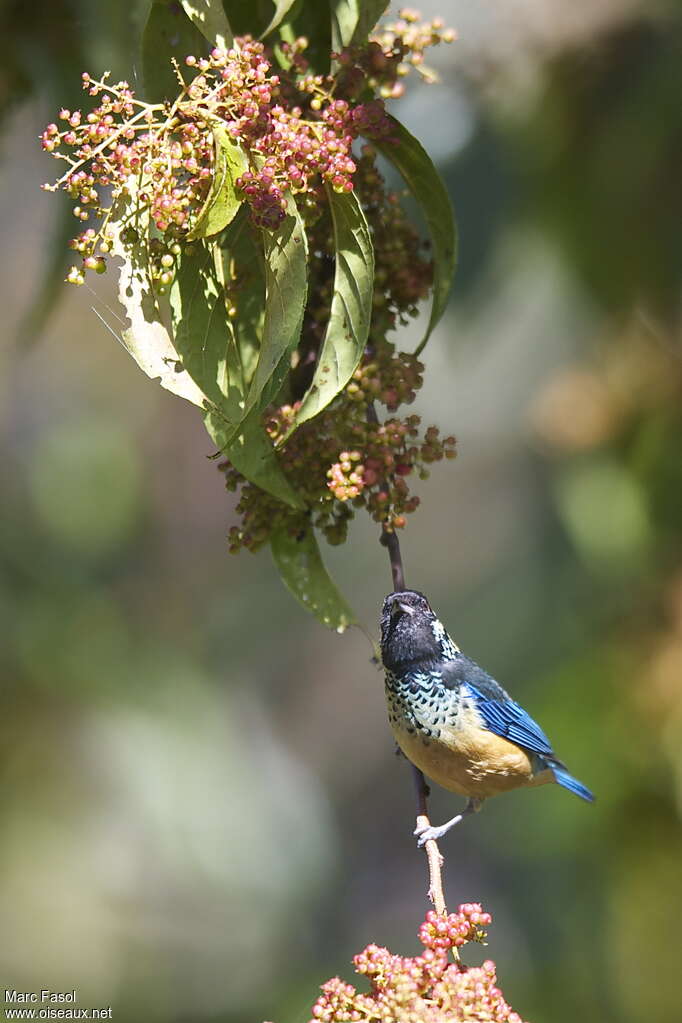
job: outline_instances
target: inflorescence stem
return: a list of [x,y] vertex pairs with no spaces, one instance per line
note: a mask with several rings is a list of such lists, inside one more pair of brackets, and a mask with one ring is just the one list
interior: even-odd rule
[[393,529],[389,530],[384,526],[381,534],[380,541],[388,550],[392,574],[394,591],[401,591],[405,589],[404,574],[399,541],[397,534]]
[[[438,914],[446,915],[447,911],[443,889],[442,876],[443,859],[435,840],[430,840],[425,843],[429,874],[429,898]],[[386,547],[389,555],[394,591],[401,591],[405,589],[405,579],[399,540],[395,530],[383,524],[379,543]],[[415,785],[417,809],[417,827],[430,827],[427,802],[429,791],[423,773],[415,765],[411,765]],[[367,420],[378,426],[379,422],[374,404],[370,402],[367,407]]]

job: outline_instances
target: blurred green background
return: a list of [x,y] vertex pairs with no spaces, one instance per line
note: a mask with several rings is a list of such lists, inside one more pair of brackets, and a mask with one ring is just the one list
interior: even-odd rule
[[[114,306],[113,279],[97,279],[95,291],[50,285],[50,266],[68,257],[54,240],[71,229],[69,203],[38,190],[55,170],[38,146],[37,134],[61,105],[77,105],[82,69],[138,77],[137,32],[145,4],[76,0],[0,3],[1,214],[5,251],[0,297],[2,311],[0,600],[2,685],[0,811],[1,983],[21,990],[78,988],[80,1007],[112,1005],[114,1020],[302,1023],[324,979],[351,975],[350,957],[371,940],[410,954],[425,906],[425,863],[414,847],[412,783],[405,763],[395,758],[385,718],[381,677],[360,629],[339,638],[309,619],[281,587],[267,553],[228,557],[225,537],[235,517],[197,414],[144,377],[91,310]],[[457,27],[461,40],[433,57],[440,84],[412,87],[396,110],[438,160],[455,201],[461,229],[461,266],[449,312],[429,345],[418,412],[459,438],[460,458],[435,470],[402,541],[409,584],[425,590],[462,647],[501,680],[542,723],[572,770],[599,795],[593,809],[553,787],[494,801],[444,842],[448,903],[479,900],[495,915],[489,949],[508,1000],[533,1023],[669,1023],[680,1016],[678,921],[682,912],[682,348],[680,344],[682,12],[679,4],[642,0],[428,1],[420,9]],[[371,635],[391,577],[373,525],[359,521],[347,547],[329,552],[329,561]],[[431,817],[451,816],[456,798],[436,791]]]

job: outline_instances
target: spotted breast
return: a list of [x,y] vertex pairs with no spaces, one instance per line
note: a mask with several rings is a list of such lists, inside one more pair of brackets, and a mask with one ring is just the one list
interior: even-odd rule
[[437,671],[408,671],[399,677],[388,671],[386,675],[386,693],[390,725],[397,744],[409,760],[438,784],[451,791],[470,797],[482,799],[522,786],[543,784],[553,780],[549,771],[537,770],[536,758],[513,743],[491,732],[486,728],[473,699],[469,699],[461,688],[453,689],[444,684],[442,673]]

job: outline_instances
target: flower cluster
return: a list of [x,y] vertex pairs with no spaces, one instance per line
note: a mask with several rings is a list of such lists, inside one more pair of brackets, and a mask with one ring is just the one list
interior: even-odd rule
[[[422,22],[418,11],[406,8],[399,11],[399,21],[379,26],[364,45],[347,47],[331,55],[336,64],[334,77],[311,74],[306,55],[308,40],[304,38],[282,43],[280,47],[296,76],[296,89],[311,96],[310,108],[319,110],[327,97],[332,94],[354,102],[369,89],[382,99],[397,98],[404,94],[403,79],[415,68],[426,82],[434,82],[435,74],[424,66],[424,50],[442,43],[451,43],[457,38],[454,30],[445,27],[441,18],[435,18],[429,22]],[[374,100],[352,114],[360,134],[376,138],[387,132],[382,106]],[[359,121],[368,118],[368,123],[360,130]]]
[[83,88],[100,102],[88,114],[64,109],[59,113],[63,126],[51,122],[41,136],[43,149],[69,166],[56,184],[43,186],[50,191],[62,186],[75,201],[74,214],[79,221],[99,220],[99,229],[88,228],[74,239],[71,246],[83,256],[81,267],[73,267],[68,280],[82,284],[84,269],[105,269],[104,255],[111,249],[108,225],[116,199],[136,195],[135,209],[128,216],[139,223],[146,212],[165,244],[166,254],[173,256],[172,247],[188,235],[205,205],[215,166],[214,126],[221,126],[243,149],[252,167],[237,181],[259,227],[275,228],[285,214],[285,192],[300,193],[315,189],[322,180],[338,191],[350,191],[355,165],[350,149],[359,132],[380,136],[386,116],[381,103],[354,104],[331,98],[329,82],[323,100],[306,113],[295,102],[286,107],[279,102],[281,77],[273,72],[263,44],[245,37],[231,50],[214,49],[208,58],[187,57],[186,64],[193,77],[186,83],[178,70],[180,95],[171,108],[140,101],[127,82],[110,83],[106,75],[99,81],[83,73]]
[[382,346],[382,357],[366,359],[355,372],[347,388],[347,393],[351,400],[360,402],[377,399],[393,412],[402,404],[408,404],[412,402],[423,382],[423,364],[414,356],[408,353],[398,354]]
[[419,497],[410,496],[405,478],[416,471],[422,480],[428,477],[427,465],[444,457],[451,458],[455,453],[455,437],[440,438],[438,428],[434,426],[428,428],[422,440],[418,441],[420,417],[411,415],[406,420],[389,419],[382,425],[368,425],[365,431],[355,431],[363,440],[363,455],[359,451],[341,452],[338,460],[327,470],[328,488],[337,500],[342,501],[363,497],[363,502],[375,520],[384,522],[394,528],[402,528],[405,524],[404,512],[413,512],[419,504]]
[[458,912],[442,916],[433,911],[429,911],[419,930],[419,940],[427,949],[440,949],[446,952],[451,948],[458,948],[470,941],[485,943],[486,934],[484,928],[490,925],[492,918],[490,914],[483,911],[479,903],[467,903],[459,905]]
[[[237,182],[258,226],[273,230],[285,216],[287,193],[318,198],[319,182],[325,182],[338,192],[352,191],[356,164],[351,148],[358,135],[375,140],[390,137],[390,124],[381,98],[362,101],[347,87],[353,70],[367,85],[367,61],[376,60],[381,47],[377,41],[345,57],[342,78],[308,74],[304,53],[308,42],[304,38],[282,46],[292,64],[288,72],[273,73],[273,54],[261,43],[246,36],[228,50],[216,48],[206,57],[187,56],[188,82],[177,69],[179,95],[171,106],[141,102],[126,81],[110,83],[106,74],[99,80],[83,73],[83,88],[99,102],[89,113],[62,109],[59,124],[50,123],[41,136],[44,150],[69,165],[62,178],[45,189],[64,188],[75,202],[74,215],[80,222],[98,221],[73,239],[72,248],[82,255],[81,265],[72,268],[67,279],[80,285],[88,268],[103,273],[111,243],[108,222],[121,215],[115,201],[135,194],[134,209],[127,212],[128,219],[140,225],[146,214],[164,243],[163,255],[169,257],[153,276],[164,286],[170,282],[179,244],[191,231],[205,205],[216,165],[214,127],[220,126],[244,149],[249,165]],[[383,33],[385,51],[418,59],[427,41],[424,32],[418,33],[408,17]],[[432,26],[431,43],[447,37]]]
[[422,1023],[461,1023],[465,1019],[477,1023],[522,1023],[520,1016],[509,1007],[497,985],[495,965],[488,959],[480,967],[467,967],[449,959],[449,952],[469,942],[485,942],[485,932],[481,929],[492,921],[477,903],[459,906],[458,912],[441,918],[431,911],[419,929],[419,938],[425,950],[416,957],[402,957],[372,943],[354,958],[355,972],[370,979],[370,992],[364,993],[337,977],[322,985],[322,993],[313,1006],[310,1023],[340,1023],[350,1021],[374,1020],[378,1023],[394,1023],[398,1020],[413,1020]]
[[[357,510],[364,509],[389,530],[403,528],[420,501],[410,490],[410,478],[427,479],[431,463],[455,457],[455,437],[442,437],[434,425],[422,431],[420,416],[395,417],[400,406],[413,402],[423,381],[423,364],[413,355],[397,351],[386,335],[418,312],[418,301],[427,295],[432,281],[432,265],[416,231],[405,216],[396,194],[388,192],[377,168],[375,148],[365,145],[357,162],[355,186],[372,234],[375,259],[373,306],[367,352],[344,390],[325,411],[296,431],[278,455],[282,469],[310,510],[313,523],[332,545],[345,541],[348,524]],[[329,317],[333,287],[333,235],[328,208],[318,201],[308,212],[310,283],[296,370],[291,375],[294,395],[305,393]],[[242,522],[230,530],[229,543],[233,554],[243,547],[256,552],[276,529],[289,528],[293,535],[301,527],[294,512],[243,478],[228,462],[221,463],[229,490],[241,489],[237,510]],[[299,406],[298,400],[269,411],[265,426],[274,443],[283,440]],[[376,401],[393,414],[382,426],[368,421],[368,407]],[[239,288],[232,297],[238,310],[241,299]]]
[[63,131],[54,123],[47,126],[42,136],[43,148],[70,166],[56,184],[43,186],[47,191],[63,187],[75,202],[73,213],[80,222],[98,221],[98,228],[89,227],[72,240],[71,247],[83,256],[81,265],[72,267],[67,278],[70,283],[83,284],[85,270],[92,269],[102,273],[106,267],[105,255],[111,250],[111,225],[119,214],[121,200],[128,207],[123,222],[129,242],[139,241],[139,224],[150,219],[162,238],[156,239],[158,260],[154,261],[154,277],[168,284],[179,248],[178,241],[187,233],[204,204],[210,185],[214,156],[213,138],[206,124],[177,115],[170,118],[161,106],[147,104],[137,100],[127,82],[109,83],[106,75],[98,81],[83,73],[83,86],[90,95],[100,98],[98,105],[88,114],[62,109],[59,119],[65,123]]
[[[410,490],[409,477],[426,478],[432,462],[456,456],[454,437],[441,438],[436,426],[422,431],[419,416],[397,417],[399,406],[412,402],[422,383],[423,365],[413,356],[397,351],[386,335],[414,315],[433,284],[433,266],[428,248],[402,210],[398,194],[387,192],[372,141],[390,141],[391,123],[383,104],[410,66],[420,67],[424,48],[455,37],[435,21],[423,26],[409,9],[366,43],[336,54],[330,75],[313,74],[307,59],[307,39],[283,40],[273,49],[249,37],[239,38],[231,49],[214,48],[207,56],[187,56],[184,69],[176,65],[179,93],[173,103],[151,104],[138,99],[128,84],[83,76],[83,87],[97,102],[92,112],[61,110],[60,125],[49,124],[42,137],[43,149],[68,165],[63,177],[48,189],[64,188],[75,202],[74,213],[83,228],[70,244],[82,260],[69,271],[67,281],[82,285],[86,271],[103,272],[117,237],[128,247],[142,246],[156,294],[166,293],[187,243],[200,230],[222,147],[238,146],[244,162],[235,186],[249,208],[252,230],[276,230],[293,198],[303,218],[308,236],[308,294],[300,339],[287,381],[287,402],[266,409],[265,424],[283,471],[309,508],[311,520],[332,544],[344,541],[349,520],[362,507],[388,530],[402,528],[420,501]],[[281,445],[311,380],[330,316],[334,284],[334,232],[326,187],[341,193],[355,190],[369,226],[374,254],[374,290],[367,348],[353,377],[328,408]],[[229,532],[230,550],[260,548],[278,528],[298,529],[298,516],[223,461],[227,488],[240,491],[237,511],[242,521]],[[250,289],[241,285],[250,272],[235,256],[225,286],[228,316],[237,326],[250,316]],[[373,402],[384,405],[391,416],[382,426],[373,421]]]
[[[367,420],[367,402],[375,396],[386,404],[411,399],[410,372],[415,364],[412,356],[394,354],[392,345],[385,344],[386,353],[362,366],[344,392],[324,411],[311,422],[302,424],[279,452],[280,466],[312,513],[312,521],[332,545],[345,541],[348,523],[356,511],[363,508],[388,530],[404,528],[407,516],[419,506],[419,497],[411,493],[408,478],[414,475],[426,480],[431,463],[456,457],[455,437],[441,437],[439,429],[432,425],[422,433],[420,416],[392,417],[382,424]],[[267,542],[272,532],[285,527],[296,533],[299,519],[292,510],[243,478],[229,462],[221,462],[228,490],[242,489],[236,510],[242,518],[239,526],[233,526],[228,537],[232,554],[244,547],[254,552]],[[283,438],[292,424],[300,402],[273,410],[265,425],[274,444]],[[381,370],[385,364],[389,370],[388,381],[400,380],[400,397],[397,387],[387,386]],[[369,393],[358,401],[357,394],[363,382]]]
[[399,11],[399,20],[379,27],[370,38],[369,46],[362,48],[348,48],[336,56],[342,69],[340,83],[344,95],[357,95],[367,84],[384,99],[401,97],[404,92],[404,80],[411,70],[417,70],[425,82],[432,83],[436,78],[435,73],[424,64],[424,52],[429,48],[439,44],[453,42],[457,36],[453,29],[446,28],[442,19],[436,18],[428,22],[422,22],[418,11],[406,8]]

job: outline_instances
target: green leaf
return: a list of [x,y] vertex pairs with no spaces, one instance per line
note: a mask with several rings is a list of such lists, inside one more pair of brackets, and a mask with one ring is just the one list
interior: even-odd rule
[[375,26],[388,6],[388,0],[330,0],[331,10],[332,38],[332,48],[336,53],[345,47],[365,42],[369,34]]
[[237,313],[232,321],[239,348],[245,385],[248,390],[257,365],[263,329],[265,306],[265,287],[264,264],[260,231],[252,226],[247,208],[243,205],[221,239],[221,255],[223,267],[223,279],[229,282],[231,300],[236,306]]
[[[126,245],[121,238],[121,218],[135,201],[133,196],[125,205],[121,200],[110,223],[112,238],[112,254],[122,259],[119,275],[118,297],[126,312],[130,324],[121,331],[121,342],[145,373],[153,379],[158,379],[163,387],[200,407],[204,406],[206,398],[203,392],[183,366],[182,362],[161,317],[158,303],[151,284],[150,268],[145,247],[138,242]],[[148,228],[148,216],[140,214],[134,222],[140,238],[144,237]]]
[[261,34],[261,38],[263,38],[280,26],[292,8],[297,2],[297,0],[273,0],[276,9],[269,24]]
[[245,412],[249,413],[254,408],[263,409],[276,397],[290,367],[290,358],[299,340],[307,294],[307,240],[303,224],[293,199],[288,197],[288,214],[275,231],[263,230],[265,270],[265,313],[259,359],[248,393]]
[[185,250],[180,260],[170,293],[170,302],[174,334],[174,344],[184,367],[211,404],[217,409],[225,424],[235,431],[244,416],[244,388],[241,361],[231,324],[227,316],[223,287],[218,278],[211,246],[197,243]]
[[[163,323],[152,285],[146,248],[137,241],[125,245],[121,237],[121,219],[128,220],[133,209],[134,197],[120,202],[110,225],[112,254],[121,258],[119,297],[131,324],[121,332],[121,342],[148,376],[159,379],[161,386],[202,408],[206,429],[214,442],[244,476],[283,502],[300,509],[303,503],[283,473],[256,409],[244,419],[243,398],[246,387],[243,363],[225,307],[224,292],[211,247],[198,242],[183,253],[170,294],[175,344]],[[144,238],[149,225],[148,213],[144,212],[132,218],[138,238]]]
[[255,38],[261,37],[273,16],[272,9],[275,5],[273,0],[224,0],[224,8],[234,35],[250,35]]
[[446,189],[441,177],[430,158],[419,142],[395,119],[391,117],[391,138],[398,141],[380,140],[371,143],[395,166],[419,206],[427,224],[432,239],[434,270],[432,310],[426,333],[414,354],[420,354],[446,308],[455,271],[457,254],[457,235],[453,209]]
[[175,347],[182,359],[182,364],[206,397],[204,421],[208,432],[216,445],[245,477],[280,500],[300,509],[303,504],[282,471],[257,409],[244,420],[244,394],[246,389],[241,352],[226,311],[224,292],[215,263],[215,254],[212,246],[199,243],[187,250],[183,256],[171,289],[170,302],[174,325]]
[[271,539],[272,553],[283,582],[297,600],[320,621],[341,633],[350,625],[355,624],[357,620],[352,610],[340,593],[328,574],[323,562],[314,532],[307,519],[303,516],[300,521],[300,532],[293,536],[287,529],[276,530]]
[[202,55],[208,50],[204,39],[180,7],[156,1],[151,6],[142,37],[142,73],[145,97],[149,102],[173,101],[180,91],[180,84],[171,63],[173,57],[181,66],[187,54]]
[[331,35],[331,23],[329,5],[323,0],[306,0],[292,10],[289,21],[293,37],[304,36],[310,41],[305,55],[310,64],[311,73],[327,75],[330,69]]
[[221,48],[230,48],[233,43],[233,34],[224,10],[222,0],[181,0],[182,6],[187,15],[212,46],[217,46]]
[[300,424],[312,418],[328,405],[350,380],[362,357],[369,332],[372,311],[374,256],[370,232],[356,193],[340,194],[327,187],[334,228],[335,262],[334,288],[329,319],[312,382],[303,399],[295,420],[282,442],[286,441]]
[[254,410],[240,426],[239,434],[234,438],[231,431],[226,430],[224,421],[220,415],[214,411],[206,412],[205,423],[208,432],[216,445],[226,456],[238,471],[250,481],[279,500],[297,509],[302,509],[305,505],[284,474],[280,466],[270,440],[265,430],[258,411]]
[[236,181],[248,168],[248,160],[242,149],[230,136],[221,125],[215,124],[212,128],[215,152],[213,178],[209,193],[193,229],[188,236],[190,240],[201,237],[207,237],[219,233],[233,220],[243,201],[236,188]]

